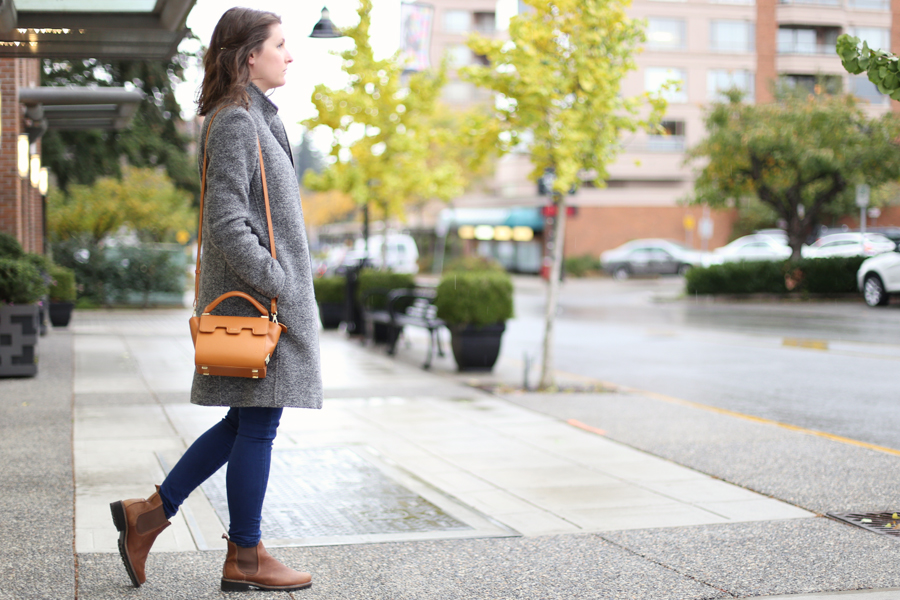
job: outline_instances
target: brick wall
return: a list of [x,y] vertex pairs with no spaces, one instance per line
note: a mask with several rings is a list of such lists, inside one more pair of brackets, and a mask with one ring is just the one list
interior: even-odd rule
[[[35,86],[39,84],[40,61],[36,59],[25,59],[3,58],[0,62],[0,133],[0,231],[15,236],[29,252],[43,253],[43,224],[44,218],[40,192],[31,186],[28,180],[19,177],[17,167],[17,145],[18,135],[24,132],[25,125],[22,108],[18,101],[18,90],[22,87]],[[40,141],[36,151],[40,154]]]
[[[685,217],[691,215],[697,224],[702,216],[702,208],[681,206],[666,207],[662,206],[632,207],[613,206],[609,207],[578,207],[578,215],[567,218],[565,256],[597,255],[601,252],[618,246],[633,239],[646,238],[665,238],[684,243],[688,240],[684,224]],[[711,211],[710,217],[713,221],[713,234],[708,245],[710,249],[724,245],[729,241],[736,215],[735,210]],[[690,245],[700,250],[701,243],[695,227]]]

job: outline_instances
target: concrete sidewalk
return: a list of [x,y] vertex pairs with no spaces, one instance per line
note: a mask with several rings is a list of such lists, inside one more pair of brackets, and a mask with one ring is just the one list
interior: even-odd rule
[[[263,524],[264,540],[278,558],[314,573],[313,589],[288,595],[298,598],[734,598],[786,594],[799,600],[818,593],[863,589],[850,595],[868,600],[900,599],[899,542],[827,519],[812,511],[707,474],[612,439],[588,423],[570,422],[552,411],[492,395],[466,384],[473,377],[453,373],[449,356],[427,373],[420,368],[425,342],[412,331],[396,359],[335,332],[321,334],[327,404],[322,411],[286,410],[276,444]],[[55,332],[41,340],[41,374],[33,380],[0,381],[4,428],[19,444],[2,443],[4,513],[21,515],[29,540],[39,536],[42,550],[36,553],[7,519],[0,529],[0,598],[117,598],[136,593],[148,598],[217,598],[227,519],[222,474],[218,474],[193,495],[159,539],[148,562],[148,583],[137,592],[131,588],[118,557],[108,506],[111,500],[148,495],[185,448],[225,411],[189,405],[192,351],[187,331],[187,311],[78,312],[69,331]],[[519,365],[502,364],[481,382],[517,381]],[[35,405],[56,407],[35,422],[20,409]],[[48,586],[43,562],[52,560],[57,567]],[[649,427],[661,426],[652,410],[645,416]],[[50,473],[52,480],[27,475],[33,469]],[[37,445],[34,432],[46,428],[50,434]]]

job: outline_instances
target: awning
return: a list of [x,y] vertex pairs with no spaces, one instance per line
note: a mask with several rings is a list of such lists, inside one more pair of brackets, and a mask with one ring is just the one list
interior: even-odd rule
[[439,219],[441,225],[450,229],[457,228],[462,225],[478,226],[482,225],[516,227],[528,227],[538,233],[544,230],[544,220],[541,215],[539,207],[512,207],[510,208],[468,208],[446,209],[441,211]]
[[26,117],[32,120],[33,125],[26,130],[31,138],[36,139],[48,129],[67,130],[101,129],[112,130],[125,129],[145,96],[141,90],[127,90],[123,88],[47,87],[38,88],[20,88],[19,93],[19,102],[26,106]]
[[197,0],[2,0],[0,7],[0,57],[140,59],[153,60],[167,60],[173,56],[179,44],[189,31],[185,27],[186,18]]

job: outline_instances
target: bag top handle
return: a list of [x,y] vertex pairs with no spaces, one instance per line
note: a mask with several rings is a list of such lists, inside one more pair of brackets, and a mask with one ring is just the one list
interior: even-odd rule
[[[199,286],[201,267],[203,215],[206,184],[206,178],[208,163],[208,142],[214,118],[225,106],[221,107],[210,117],[204,144],[204,157],[201,186],[199,216],[197,261],[195,272],[195,297],[193,305],[195,316],[199,297]],[[277,259],[275,245],[265,170],[260,141],[257,134],[257,143],[265,205],[270,248],[273,259]],[[277,323],[277,297],[273,297],[271,301],[271,313],[273,320]],[[229,292],[209,306],[213,306],[227,297],[242,293],[238,292]],[[259,304],[254,300],[245,294],[243,294],[255,304]],[[208,306],[206,312],[211,310]]]

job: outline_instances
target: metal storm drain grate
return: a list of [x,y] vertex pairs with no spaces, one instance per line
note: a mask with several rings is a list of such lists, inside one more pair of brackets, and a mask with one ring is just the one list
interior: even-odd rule
[[[453,517],[431,502],[389,477],[374,463],[346,447],[329,448],[273,449],[269,482],[262,515],[262,535],[268,539],[329,538],[345,536],[370,536],[374,534],[413,534],[421,532],[443,532],[473,530],[471,526]],[[204,492],[224,525],[229,522],[224,468],[203,484]]]
[[872,513],[826,513],[826,515],[835,519],[858,526],[873,532],[896,537],[900,537],[900,511],[896,512]]

